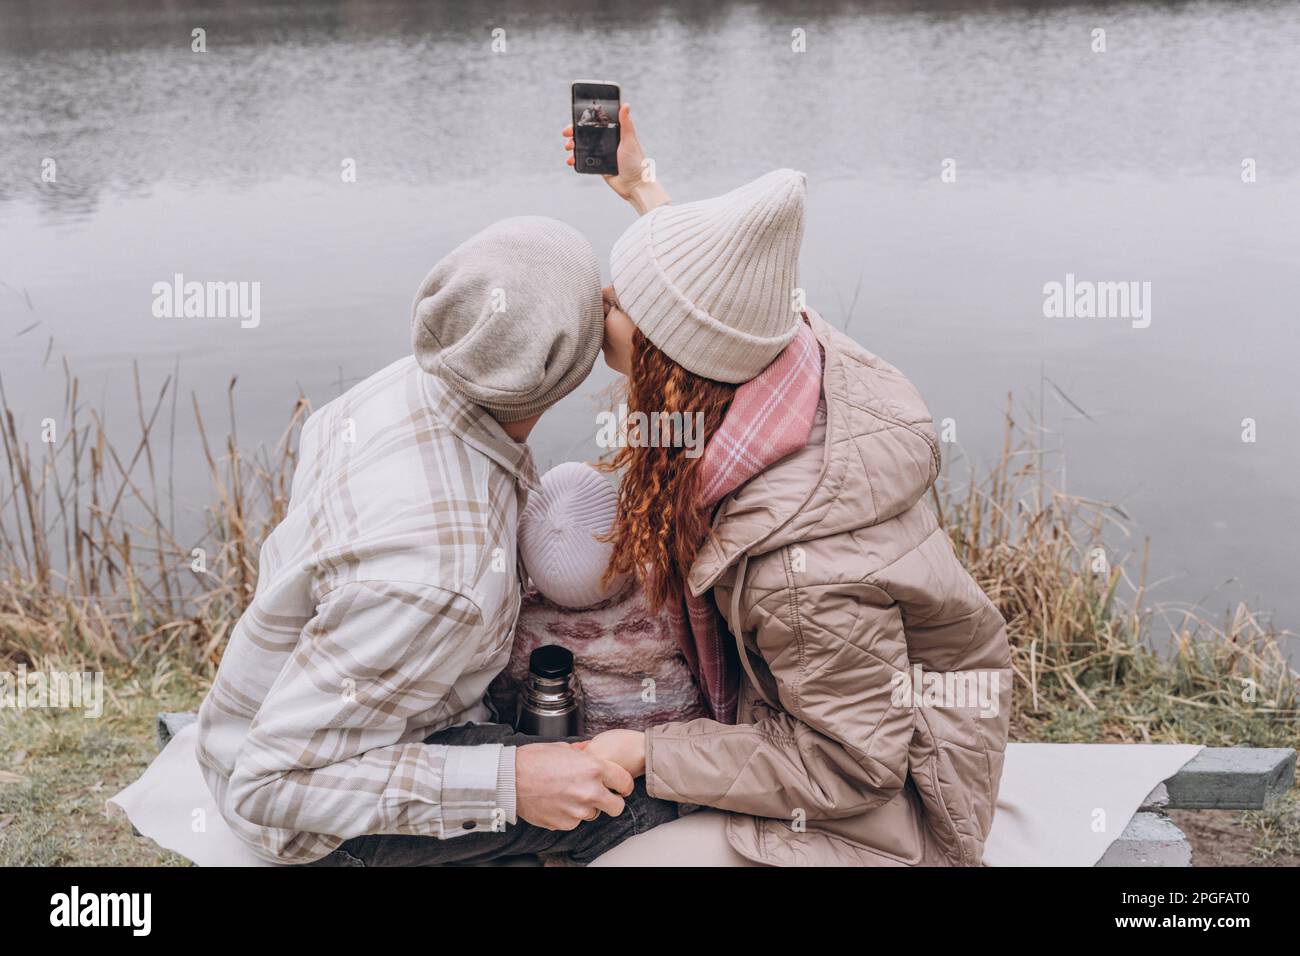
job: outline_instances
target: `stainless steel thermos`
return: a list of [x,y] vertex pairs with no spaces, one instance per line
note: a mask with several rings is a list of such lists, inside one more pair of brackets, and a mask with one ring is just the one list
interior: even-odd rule
[[519,732],[545,738],[557,739],[582,734],[582,721],[574,685],[574,660],[571,651],[559,645],[544,645],[532,651],[529,660],[529,671],[520,695],[519,712],[516,728]]

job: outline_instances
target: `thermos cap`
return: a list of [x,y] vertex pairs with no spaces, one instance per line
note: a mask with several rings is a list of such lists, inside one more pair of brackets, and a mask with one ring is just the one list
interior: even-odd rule
[[566,678],[573,673],[574,659],[571,651],[559,645],[544,645],[533,650],[530,655],[529,664],[530,672],[537,677],[554,680]]

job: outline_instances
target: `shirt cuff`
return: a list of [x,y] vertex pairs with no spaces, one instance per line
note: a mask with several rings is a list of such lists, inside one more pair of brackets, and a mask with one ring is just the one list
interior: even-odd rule
[[502,746],[497,769],[497,806],[502,811],[506,824],[513,825],[517,824],[516,765],[516,746]]
[[[514,819],[513,748],[497,744],[471,746],[447,746],[443,768],[441,809],[443,838],[452,838],[473,832],[500,831]],[[510,750],[509,806],[502,805],[501,770],[505,750]]]

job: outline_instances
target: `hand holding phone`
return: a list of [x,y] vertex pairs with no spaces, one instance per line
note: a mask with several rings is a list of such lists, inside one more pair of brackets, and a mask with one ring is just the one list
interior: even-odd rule
[[[640,215],[671,200],[655,176],[653,164],[647,159],[632,118],[630,104],[616,100],[618,107],[615,113],[604,112],[617,123],[617,137],[614,149],[613,172],[604,172],[605,180],[619,197],[628,201]],[[571,105],[575,118],[560,132],[566,139],[565,148],[570,154],[565,162],[581,173],[587,168],[585,154],[581,163],[578,159],[579,120],[591,105],[590,100],[582,101],[575,98]],[[617,97],[618,85],[606,83],[602,85],[613,90]]]
[[615,83],[592,81],[575,81],[572,85],[572,123],[574,146],[574,168],[577,173],[615,176],[619,174],[618,151],[620,140],[619,116],[621,104],[620,88]]

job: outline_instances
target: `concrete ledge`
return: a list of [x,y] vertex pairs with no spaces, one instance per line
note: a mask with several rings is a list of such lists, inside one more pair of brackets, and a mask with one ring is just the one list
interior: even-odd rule
[[1207,748],[1154,791],[1144,802],[1143,808],[1253,810],[1263,809],[1290,791],[1295,782],[1296,750],[1288,748]]
[[1139,808],[1142,811],[1163,811],[1169,808],[1169,795],[1165,783],[1161,783],[1146,797]]
[[1121,835],[1108,849],[1096,866],[1102,867],[1191,867],[1192,853],[1190,843],[1180,829],[1170,820],[1162,814],[1140,811],[1131,820]]

